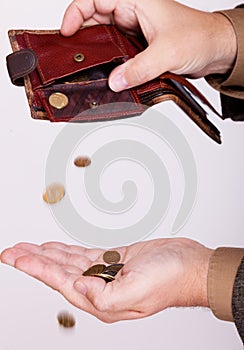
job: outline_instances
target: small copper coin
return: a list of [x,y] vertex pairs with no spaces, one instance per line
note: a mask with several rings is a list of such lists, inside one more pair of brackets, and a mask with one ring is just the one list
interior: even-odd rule
[[106,267],[105,265],[101,264],[96,264],[98,265],[94,265],[89,268],[89,269],[84,272],[83,273],[84,276],[93,276],[99,274],[101,274],[104,270]]
[[81,156],[77,157],[74,161],[74,165],[78,167],[86,167],[90,165],[91,163],[91,159],[89,157],[85,156]]
[[59,321],[60,326],[67,328],[71,328],[74,327],[76,322],[74,317],[71,313],[67,312],[63,311],[65,312],[60,312],[57,317],[58,323]]
[[109,264],[117,264],[120,260],[121,257],[120,256],[119,252],[115,251],[107,251],[103,254],[103,258],[104,262],[108,263]]
[[53,204],[58,202],[63,198],[65,194],[65,191],[64,186],[58,183],[53,183],[47,187],[43,195],[43,199],[46,203]]

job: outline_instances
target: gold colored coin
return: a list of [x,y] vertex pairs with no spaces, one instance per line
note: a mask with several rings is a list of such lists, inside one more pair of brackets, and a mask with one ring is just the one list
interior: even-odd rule
[[90,165],[91,163],[91,159],[89,157],[85,156],[81,156],[77,157],[74,161],[74,165],[78,167],[86,167]]
[[103,258],[104,262],[108,263],[109,264],[115,264],[119,262],[121,257],[120,256],[119,252],[115,251],[107,251],[103,254]]
[[55,92],[49,96],[49,101],[50,105],[57,109],[61,109],[65,108],[68,104],[69,102],[68,97],[64,94],[59,92]]
[[100,274],[95,274],[92,276],[97,277],[104,279],[104,281],[108,283],[109,282],[111,282],[115,280],[116,279],[112,276],[108,274],[102,273]]
[[63,198],[65,194],[65,191],[64,186],[58,183],[54,183],[54,184],[49,185],[46,189],[43,195],[43,199],[46,203],[53,204],[58,202]]
[[63,311],[58,314],[57,319],[60,325],[61,326],[66,328],[70,328],[74,327],[76,322],[74,317],[71,313]]
[[97,274],[101,274],[104,270],[106,267],[105,265],[101,264],[96,264],[98,265],[94,265],[89,268],[89,269],[84,272],[83,273],[84,276],[92,276]]

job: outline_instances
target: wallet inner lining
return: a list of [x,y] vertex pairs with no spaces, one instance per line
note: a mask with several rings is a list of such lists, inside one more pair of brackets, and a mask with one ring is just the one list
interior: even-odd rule
[[73,74],[67,77],[56,80],[56,83],[64,83],[66,84],[79,83],[91,81],[104,79],[108,79],[109,76],[111,72],[118,64],[117,62],[109,62],[111,63],[102,64],[95,67],[89,68]]

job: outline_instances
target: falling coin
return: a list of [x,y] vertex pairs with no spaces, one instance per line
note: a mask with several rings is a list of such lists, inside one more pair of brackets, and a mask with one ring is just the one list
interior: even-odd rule
[[92,276],[103,273],[103,272],[106,267],[105,265],[101,264],[97,264],[92,266],[87,270],[83,273],[83,276]]
[[63,198],[65,194],[65,191],[64,186],[58,183],[54,183],[54,184],[49,185],[46,189],[43,195],[43,199],[46,203],[53,204],[58,202]]
[[74,161],[74,165],[78,167],[86,167],[90,165],[91,163],[91,159],[89,157],[85,156],[81,156],[77,157]]
[[57,317],[58,323],[59,321],[60,326],[67,328],[69,328],[74,327],[74,326],[76,322],[74,317],[71,313],[67,312],[60,312]]
[[103,254],[103,258],[104,262],[108,263],[109,264],[115,264],[119,262],[121,257],[120,258],[120,254],[116,251],[107,251]]

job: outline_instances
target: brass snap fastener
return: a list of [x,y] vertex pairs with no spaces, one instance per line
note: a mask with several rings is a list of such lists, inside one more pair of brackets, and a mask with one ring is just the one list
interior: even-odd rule
[[93,101],[89,103],[90,108],[93,109],[98,107],[98,103],[95,101]]
[[73,57],[76,62],[82,62],[85,58],[84,54],[80,53],[78,53],[73,56]]
[[51,106],[57,109],[61,109],[65,108],[68,104],[69,102],[68,98],[65,94],[58,92],[54,93],[49,96],[49,102]]

